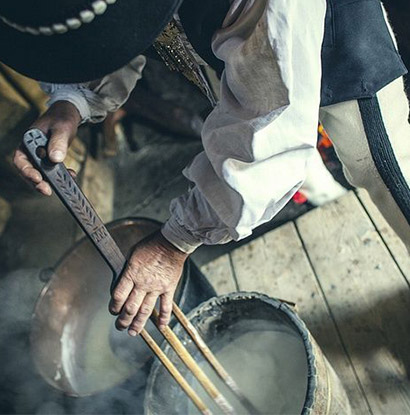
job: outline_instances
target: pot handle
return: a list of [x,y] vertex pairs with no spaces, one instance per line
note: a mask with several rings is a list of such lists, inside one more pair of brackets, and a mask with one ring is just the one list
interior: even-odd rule
[[47,149],[48,139],[44,133],[38,129],[30,129],[24,134],[23,145],[29,155],[37,168],[41,173],[44,179],[48,181],[56,194],[95,246],[103,258],[113,271],[113,281],[111,287],[111,292],[116,284],[118,278],[124,269],[127,261],[102,221],[80,188],[70,174],[63,163],[52,163],[47,156]]

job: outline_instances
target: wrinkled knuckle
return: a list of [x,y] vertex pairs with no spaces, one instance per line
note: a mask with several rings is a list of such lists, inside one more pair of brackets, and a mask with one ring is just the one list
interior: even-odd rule
[[150,315],[151,313],[151,309],[148,307],[141,307],[139,311],[139,313],[140,315],[145,317]]
[[161,316],[159,320],[159,323],[162,324],[167,325],[169,323],[170,319],[168,316]]
[[128,304],[124,306],[124,312],[129,315],[131,315],[135,314],[136,310],[135,306],[133,305]]
[[122,300],[124,296],[122,292],[123,291],[117,290],[113,293],[112,297],[115,302],[119,302],[122,301]]
[[130,329],[134,330],[138,332],[140,332],[142,328],[143,325],[142,322],[138,321],[134,322],[130,327]]
[[137,274],[136,273],[132,267],[129,267],[125,272],[123,276],[123,280],[124,279],[130,282],[133,282],[133,276]]
[[161,317],[165,318],[169,318],[170,314],[171,316],[172,311],[169,309],[162,309],[160,315]]
[[172,307],[168,305],[164,305],[166,306],[162,306],[161,309],[162,313],[167,314],[167,315],[171,313],[172,311]]
[[138,268],[135,264],[131,263],[128,263],[128,265],[123,274],[123,278],[130,280],[132,280],[134,276],[138,274]]
[[145,314],[143,314],[139,313],[135,320],[135,323],[138,325],[143,325],[147,319],[148,316]]

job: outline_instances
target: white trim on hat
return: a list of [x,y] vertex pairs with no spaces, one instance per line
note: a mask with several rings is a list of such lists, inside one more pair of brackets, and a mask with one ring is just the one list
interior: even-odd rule
[[88,24],[94,20],[96,16],[103,15],[106,11],[109,5],[115,4],[117,0],[94,0],[91,5],[91,9],[87,9],[83,10],[76,16],[66,19],[64,23],[59,22],[48,26],[38,26],[40,27],[25,26],[15,23],[5,17],[0,15],[0,19],[7,25],[21,32],[33,35],[44,35],[49,36],[57,34],[64,34],[71,30],[75,30],[79,28],[84,24]]

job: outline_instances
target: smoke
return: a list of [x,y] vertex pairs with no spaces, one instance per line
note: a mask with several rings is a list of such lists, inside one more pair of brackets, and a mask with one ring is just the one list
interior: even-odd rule
[[149,370],[148,366],[140,370],[124,383],[109,390],[88,397],[80,398],[69,397],[47,384],[39,374],[33,362],[30,352],[30,341],[31,319],[36,301],[45,284],[40,279],[41,271],[37,269],[25,269],[11,273],[0,280],[0,302],[1,306],[0,327],[0,414],[37,414],[41,415],[90,414],[142,414],[145,385]]
[[30,358],[29,339],[31,317],[36,299],[44,284],[39,278],[40,270],[28,269],[14,272],[8,275],[0,281],[0,301],[2,310],[0,320],[0,386],[1,390],[0,407],[2,413],[34,413],[36,408],[42,403],[44,397],[52,395],[53,391],[38,376]]

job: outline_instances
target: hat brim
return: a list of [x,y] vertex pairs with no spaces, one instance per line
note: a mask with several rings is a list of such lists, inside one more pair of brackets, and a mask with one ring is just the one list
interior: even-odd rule
[[55,34],[50,36],[25,34],[11,27],[0,21],[0,60],[17,71],[31,78],[46,82],[59,83],[75,83],[96,80],[122,67],[150,47],[180,6],[183,0],[120,0],[115,4],[109,7],[104,15],[97,16],[93,22],[82,25],[78,30],[71,30],[64,34]]

